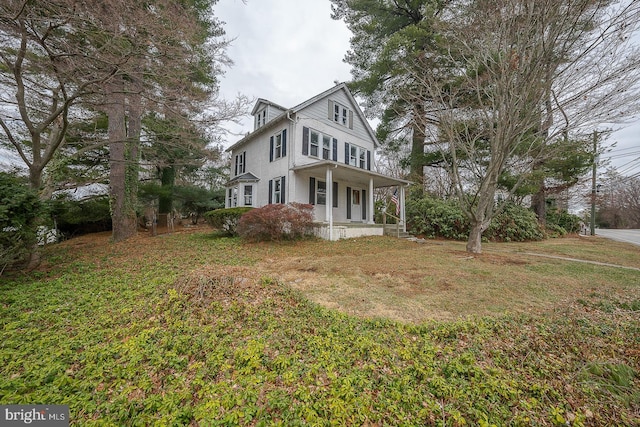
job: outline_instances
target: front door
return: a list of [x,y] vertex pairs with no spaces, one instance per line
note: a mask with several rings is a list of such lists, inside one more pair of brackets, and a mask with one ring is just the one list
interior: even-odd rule
[[362,222],[362,191],[359,189],[351,189],[351,222]]

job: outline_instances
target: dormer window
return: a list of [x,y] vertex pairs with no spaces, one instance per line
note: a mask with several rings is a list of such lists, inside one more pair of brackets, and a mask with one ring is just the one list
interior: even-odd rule
[[265,125],[266,123],[266,108],[264,108],[256,114],[255,130]]

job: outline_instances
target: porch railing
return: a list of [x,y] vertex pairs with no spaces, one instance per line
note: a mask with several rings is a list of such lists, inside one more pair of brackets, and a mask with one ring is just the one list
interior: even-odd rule
[[396,228],[396,237],[400,238],[400,225],[401,219],[398,217],[392,214],[385,212],[383,212],[382,216],[383,222],[383,226],[386,231],[387,227],[387,216],[388,216],[395,219],[397,221],[395,222]]

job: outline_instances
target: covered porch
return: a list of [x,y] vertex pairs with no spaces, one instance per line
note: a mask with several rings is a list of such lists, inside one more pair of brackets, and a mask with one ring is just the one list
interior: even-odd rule
[[[329,240],[384,234],[384,224],[375,224],[374,190],[379,188],[394,187],[394,197],[398,202],[397,219],[399,229],[406,232],[405,203],[405,189],[411,182],[341,163],[326,160],[321,162],[300,166],[293,168],[298,185],[309,183],[305,190],[298,188],[296,192],[300,199],[304,190],[307,195],[310,203],[315,206],[315,217],[318,224],[316,234],[320,237]],[[322,183],[322,203],[315,193],[318,183]]]

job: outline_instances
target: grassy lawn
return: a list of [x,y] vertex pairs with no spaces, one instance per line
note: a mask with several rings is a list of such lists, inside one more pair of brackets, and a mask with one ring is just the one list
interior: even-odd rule
[[598,238],[566,238],[526,244],[486,244],[482,255],[470,257],[460,242],[430,241],[420,244],[389,238],[367,238],[334,242],[316,241],[270,244],[246,244],[234,239],[216,238],[208,229],[151,238],[143,235],[121,244],[110,244],[108,234],[84,236],[47,249],[41,270],[0,278],[0,404],[46,403],[70,405],[72,425],[359,425],[487,425],[640,425],[640,271],[530,255],[530,253],[640,267],[639,248]]

